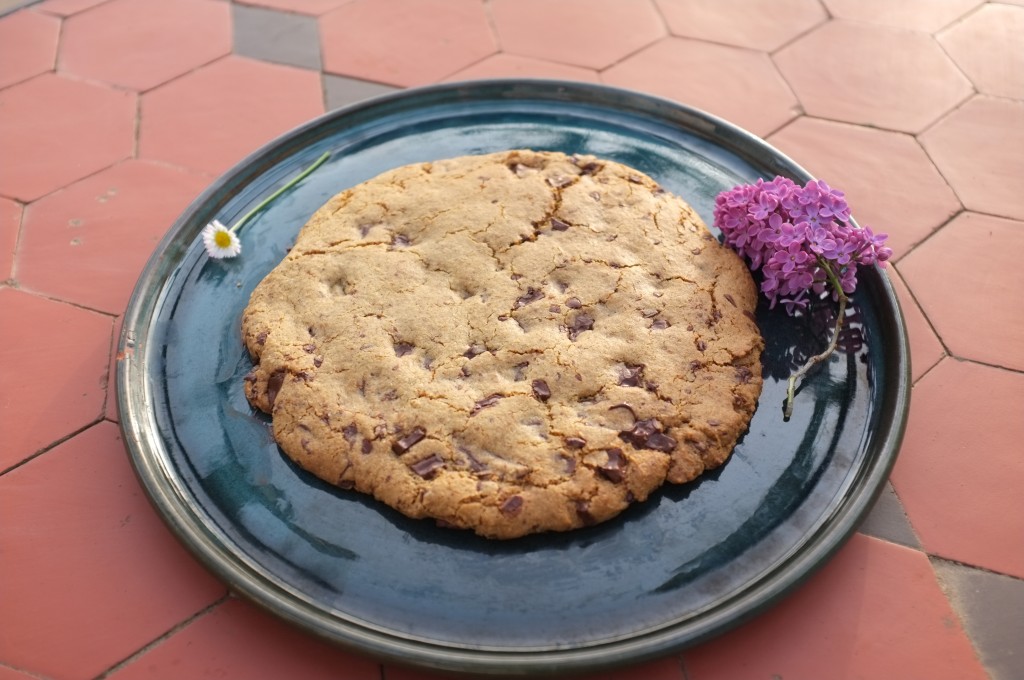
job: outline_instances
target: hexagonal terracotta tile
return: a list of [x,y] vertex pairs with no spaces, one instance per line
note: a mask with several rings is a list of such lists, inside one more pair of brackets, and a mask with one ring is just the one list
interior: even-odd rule
[[753,51],[679,38],[667,38],[628,58],[601,74],[602,80],[609,84],[641,90],[708,111],[763,137],[799,114],[798,103],[767,55]]
[[541,78],[593,82],[598,82],[598,75],[596,71],[579,67],[537,59],[501,53],[487,58],[446,78],[446,81],[495,78]]
[[963,213],[900,262],[900,270],[945,344],[955,356],[1024,371],[1024,314],[1021,310],[1021,292],[1024,288],[1024,269],[1020,265],[1020,256],[1024,251],[1024,223],[973,213]]
[[22,217],[22,206],[18,203],[8,199],[0,198],[0,283],[13,277],[13,264],[15,250],[19,234]]
[[0,364],[4,367],[0,374],[0,428],[5,443],[0,448],[0,471],[8,468],[56,441],[97,420],[102,413],[112,326],[112,318],[67,304],[45,299],[8,287],[0,287]]
[[479,0],[356,0],[320,17],[324,71],[399,86],[423,85],[438,80],[496,52],[497,46],[482,4]]
[[919,132],[971,94],[971,84],[949,59],[931,36],[917,32],[832,20],[779,51],[774,58],[809,115],[914,133]]
[[919,137],[922,145],[968,209],[1024,220],[1024,193],[1021,189],[1021,179],[1024,173],[1024,120],[1024,102],[977,96]]
[[919,677],[934,680],[984,680],[988,677],[937,582],[927,556],[913,549],[857,534],[821,570],[774,608],[735,630],[684,653],[688,680],[708,680],[760,678],[872,678]]
[[822,0],[832,16],[836,18],[929,32],[933,32],[949,24],[981,4],[985,0],[900,0],[896,2],[889,0]]
[[83,11],[107,1],[108,0],[46,0],[35,7],[37,9],[60,16],[69,16]]
[[665,28],[651,0],[492,0],[490,9],[503,51],[510,53],[601,70],[666,35]]
[[946,357],[914,387],[911,412],[904,441],[891,479],[926,552],[1024,579],[1024,514],[1020,510],[1020,491],[1024,486],[1024,467],[1019,456],[1024,435],[1024,418],[1020,418],[1024,387],[1024,374],[957,360]]
[[139,143],[139,157],[161,160],[218,175],[271,139],[321,114],[324,110],[319,75],[309,71],[229,56],[145,94],[142,98]]
[[60,29],[60,19],[33,11],[20,11],[0,19],[0,88],[22,81],[39,74],[52,70],[54,66]]
[[149,89],[231,52],[231,28],[229,7],[224,3],[201,0],[179,0],[155,3],[148,0],[113,0],[90,11],[81,13],[66,20],[61,39],[59,68],[65,72],[138,90]]
[[988,4],[940,34],[937,38],[949,54],[982,93],[1018,99],[1024,98],[1024,8],[997,4]]
[[225,677],[258,680],[289,677],[307,680],[379,680],[381,676],[379,664],[374,660],[341,650],[287,625],[242,600],[230,599],[198,618],[157,646],[109,676],[110,680],[153,680],[164,677],[197,678],[206,675],[209,669],[218,669]]
[[917,381],[946,355],[946,351],[914,296],[897,270],[899,266],[888,266],[887,273],[897,295],[908,332],[911,357],[912,381]]
[[91,678],[223,596],[226,590],[171,535],[149,504],[133,473],[116,425],[104,421],[0,478],[0,512],[7,525],[21,529],[0,533],[0,547],[5,557],[0,592],[6,616],[0,618],[0,658],[36,674],[64,678]]
[[767,51],[773,51],[818,24],[827,20],[828,16],[817,0],[655,0],[673,35]]
[[140,272],[158,242],[177,216],[210,183],[208,176],[150,161],[128,160],[52,194],[29,206],[24,217],[25,226],[17,257],[17,278],[22,287],[113,314],[123,311]]
[[19,160],[15,162],[0,162],[0,194],[24,201],[31,201],[69,183],[93,173],[131,155],[133,146],[136,104],[135,95],[101,86],[68,79],[52,74],[44,74],[0,92],[0,158]]
[[890,235],[888,243],[897,259],[961,209],[959,201],[914,138],[904,134],[803,117],[770,137],[769,141],[806,168],[813,174],[845,192],[853,214],[860,224]]
[[346,4],[353,0],[235,0],[240,4],[256,6],[316,16]]

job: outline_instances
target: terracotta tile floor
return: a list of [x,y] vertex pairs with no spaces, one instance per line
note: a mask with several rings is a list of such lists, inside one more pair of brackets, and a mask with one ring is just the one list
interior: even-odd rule
[[890,484],[859,533],[803,587],[765,614],[701,647],[594,677],[683,679],[1024,678],[1024,336],[1024,82],[1024,5],[976,0],[313,0],[2,0],[0,9],[0,678],[335,678],[404,680],[437,677],[331,648],[233,597],[175,541],[152,510],[130,470],[116,422],[112,374],[121,314],[143,263],[172,219],[217,175],[267,140],[329,109],[407,86],[476,77],[530,76],[597,81],[659,94],[722,115],[768,139],[810,170],[848,191],[856,217],[893,237],[895,280],[911,336],[915,387],[907,436]]

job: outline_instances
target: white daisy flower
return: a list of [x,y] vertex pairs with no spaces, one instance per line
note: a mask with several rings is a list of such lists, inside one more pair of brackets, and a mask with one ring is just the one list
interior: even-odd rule
[[209,256],[216,259],[231,258],[237,256],[241,250],[241,244],[237,235],[218,220],[214,220],[203,229],[202,236],[205,248]]
[[201,233],[204,245],[209,257],[216,259],[233,258],[241,252],[241,244],[236,231],[278,197],[310,174],[329,158],[331,152],[325,152],[310,166],[264,200],[238,220],[229,228],[216,219],[207,225]]

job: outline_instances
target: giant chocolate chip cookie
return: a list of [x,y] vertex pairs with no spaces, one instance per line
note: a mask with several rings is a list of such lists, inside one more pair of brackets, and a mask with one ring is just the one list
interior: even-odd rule
[[761,389],[761,337],[752,316],[757,294],[748,269],[734,253],[719,244],[688,205],[633,168],[595,158],[525,150],[411,165],[393,170],[335,196],[311,218],[288,255],[254,290],[242,321],[243,338],[256,364],[244,386],[251,404],[273,415],[273,433],[282,450],[301,467],[331,483],[371,495],[414,519],[426,517],[491,538],[512,538],[535,532],[567,530],[607,520],[667,482],[684,483],[723,463],[748,424]]

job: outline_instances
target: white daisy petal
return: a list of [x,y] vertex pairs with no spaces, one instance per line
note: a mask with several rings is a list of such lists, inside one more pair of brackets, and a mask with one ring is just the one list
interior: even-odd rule
[[218,220],[214,220],[203,229],[202,234],[204,246],[209,256],[216,259],[231,258],[237,256],[241,250],[241,244],[236,234],[230,230]]

